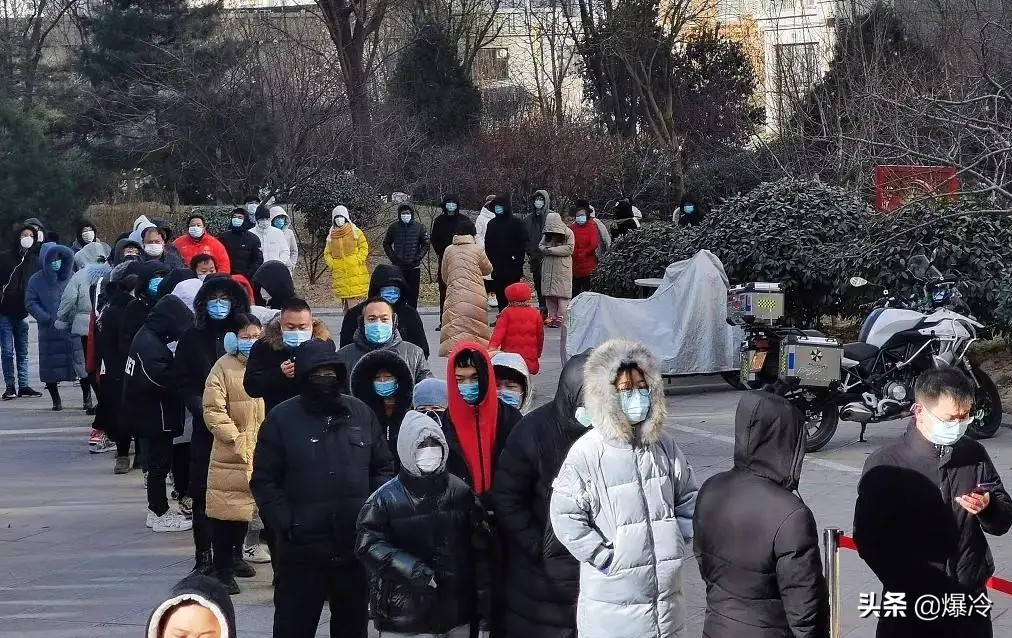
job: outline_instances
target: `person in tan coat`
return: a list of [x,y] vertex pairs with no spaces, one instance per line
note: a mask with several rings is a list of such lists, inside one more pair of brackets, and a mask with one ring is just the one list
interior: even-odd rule
[[572,257],[575,246],[574,232],[565,225],[558,213],[552,212],[547,215],[539,248],[542,254],[541,277],[541,290],[546,299],[548,309],[547,326],[558,328],[562,326],[569,301],[572,297]]
[[456,235],[444,254],[441,269],[442,280],[448,285],[442,317],[439,356],[446,357],[459,342],[472,341],[487,346],[491,333],[488,321],[488,302],[483,278],[492,272],[492,265],[482,247],[478,245],[473,235]]
[[230,594],[239,594],[233,571],[233,558],[241,554],[248,525],[253,518],[255,506],[249,485],[259,429],[266,416],[264,400],[251,398],[243,387],[247,359],[255,341],[261,336],[262,326],[254,315],[241,314],[236,317],[238,332],[225,334],[224,345],[227,353],[215,363],[207,379],[202,401],[205,422],[213,437],[207,484],[206,513],[213,526],[213,552],[216,574]]

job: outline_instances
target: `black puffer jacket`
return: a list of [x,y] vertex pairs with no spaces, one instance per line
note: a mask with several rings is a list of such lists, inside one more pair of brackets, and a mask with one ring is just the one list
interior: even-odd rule
[[20,247],[20,236],[22,231],[31,230],[34,236],[35,231],[33,227],[25,225],[19,228],[13,238],[13,242],[9,250],[0,253],[0,315],[19,320],[26,318],[28,314],[25,303],[27,283],[30,278],[38,269],[39,256],[41,248],[41,243],[37,241],[27,250]]
[[260,238],[255,234],[244,227],[240,229],[229,229],[219,235],[218,239],[225,248],[228,255],[232,274],[241,274],[251,280],[264,261]]
[[523,267],[528,241],[527,233],[521,220],[513,216],[508,199],[500,196],[488,207],[493,210],[497,204],[504,206],[505,212],[501,215],[497,215],[488,224],[485,236],[485,252],[493,266],[492,278],[500,281],[511,282],[519,281],[523,276]]
[[[426,358],[429,356],[429,345],[422,321],[416,309],[404,302],[407,283],[398,267],[380,263],[374,270],[371,277],[369,289],[369,298],[379,296],[381,288],[388,286],[397,286],[401,291],[401,297],[394,305],[398,326],[402,339],[421,348]],[[355,333],[358,329],[365,302],[362,302],[345,313],[341,328],[339,345],[343,347],[353,342]]]
[[269,261],[257,269],[251,281],[254,291],[256,305],[280,310],[286,302],[296,296],[294,283],[291,272],[284,263],[276,261]]
[[96,421],[111,428],[105,433],[113,437],[118,433],[126,360],[128,351],[121,348],[120,334],[124,312],[127,305],[133,298],[128,291],[119,286],[119,282],[113,282],[110,286],[113,290],[96,323],[96,332],[98,351],[104,371],[100,378],[98,411]]
[[[393,459],[375,415],[366,405],[350,396],[341,395],[336,408],[318,405],[301,395],[277,406],[269,412],[259,432],[250,486],[264,524],[277,533],[282,553],[296,561],[353,560],[356,534],[355,522],[368,496],[393,475]],[[312,371],[324,365],[339,367],[344,384],[344,372],[327,342],[311,340],[296,349],[296,378],[303,385]]]
[[522,419],[514,428],[499,459],[491,495],[499,530],[509,546],[511,560],[507,568],[507,611],[505,621],[506,636],[513,638],[570,638],[576,636],[576,604],[579,591],[579,564],[555,538],[548,514],[552,484],[571,446],[587,429],[574,418],[575,410],[583,404],[583,368],[590,351],[569,359],[561,374],[558,390],[553,401],[539,407]]
[[[394,352],[387,350],[376,350],[362,357],[352,371],[350,383],[352,395],[370,407],[376,415],[391,450],[396,450],[399,430],[404,416],[412,407],[414,380],[412,374],[404,360]],[[373,384],[376,374],[381,368],[389,372],[397,379],[397,389],[393,397],[394,405],[392,413],[387,417],[385,406],[385,399],[376,394]]]
[[150,438],[169,434],[174,437],[183,434],[184,406],[178,395],[178,388],[182,380],[176,373],[173,364],[173,354],[166,344],[178,341],[193,320],[193,315],[182,301],[171,295],[157,302],[133,339],[126,361],[120,419],[122,432]]
[[144,323],[158,299],[157,295],[152,295],[149,289],[149,283],[153,277],[164,277],[172,270],[166,264],[156,261],[145,261],[140,268],[134,293],[134,299],[126,306],[122,320],[120,336],[122,350],[128,350],[134,336]]
[[[476,229],[472,220],[459,209],[459,200],[456,195],[448,195],[443,199],[442,206],[443,213],[433,219],[431,231],[431,243],[441,264],[445,250],[452,244],[453,237],[457,235],[476,235]],[[458,209],[452,214],[446,211],[446,205],[451,202],[458,204]]]
[[[398,450],[402,468],[398,476],[381,487],[369,498],[358,517],[356,553],[371,574],[370,611],[378,631],[411,634],[444,634],[457,627],[471,624],[478,616],[488,620],[488,589],[490,582],[486,563],[488,539],[481,508],[472,492],[462,480],[446,472],[447,446],[439,427],[432,419],[417,412],[410,412],[405,419],[402,440]],[[422,475],[415,463],[414,453],[428,437],[437,440],[443,448],[443,466],[434,474]]]
[[430,245],[429,235],[423,224],[419,221],[413,208],[407,205],[402,205],[399,210],[398,216],[402,210],[409,210],[413,219],[405,225],[399,218],[389,226],[383,242],[384,252],[394,265],[405,268],[417,268],[428,252]]
[[[287,400],[299,395],[297,379],[286,377],[281,371],[280,366],[286,361],[294,358],[294,350],[285,345],[279,317],[269,322],[264,328],[261,337],[254,345],[249,356],[244,377],[244,388],[249,396],[264,399],[268,414],[274,407]],[[331,334],[325,323],[319,319],[313,319],[312,338],[324,342],[336,353],[336,347],[332,340]]]
[[191,279],[196,279],[196,274],[190,268],[174,268],[168,272],[158,286],[158,297],[160,298],[173,293],[178,284]]
[[756,391],[744,395],[738,405],[735,421],[734,469],[710,477],[698,491],[694,516],[694,551],[707,592],[707,607],[703,635],[708,638],[820,638],[828,635],[828,594],[820,559],[818,530],[813,514],[796,493],[804,456],[804,415],[786,399],[773,393]]
[[[854,536],[860,554],[882,583],[886,592],[905,592],[909,606],[923,595],[940,597],[957,594],[976,596],[983,592],[987,580],[995,571],[994,561],[984,534],[1003,535],[1012,527],[1012,502],[986,450],[980,443],[964,436],[952,446],[935,446],[912,425],[901,439],[876,451],[867,459],[858,489],[854,523]],[[990,635],[990,620],[978,616],[950,617],[921,622],[908,611],[908,618],[879,618],[878,636],[954,637]],[[972,516],[955,501],[957,497],[970,493],[978,483],[998,483],[990,492],[990,505],[977,516]],[[987,634],[981,626],[986,623]]]

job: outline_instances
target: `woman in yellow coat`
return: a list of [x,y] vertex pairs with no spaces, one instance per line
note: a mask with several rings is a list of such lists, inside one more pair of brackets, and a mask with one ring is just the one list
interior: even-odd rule
[[369,250],[368,240],[364,232],[351,222],[349,211],[344,205],[337,205],[332,212],[332,225],[323,257],[331,271],[335,298],[341,301],[344,311],[354,307],[368,296],[370,277],[367,265]]
[[204,420],[213,437],[210,465],[207,480],[206,513],[213,526],[213,559],[218,577],[232,595],[240,592],[233,573],[233,561],[241,555],[248,525],[254,516],[255,504],[249,487],[258,432],[265,417],[265,405],[262,399],[253,399],[245,392],[243,383],[248,355],[255,341],[261,336],[261,322],[253,315],[240,314],[236,319],[241,328],[235,333],[226,333],[224,344],[227,353],[216,362],[207,379],[202,400]]

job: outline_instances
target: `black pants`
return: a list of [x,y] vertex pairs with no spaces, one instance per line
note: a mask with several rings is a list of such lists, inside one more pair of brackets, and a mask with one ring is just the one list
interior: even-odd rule
[[447,285],[442,276],[442,259],[439,259],[438,266],[437,282],[439,293],[439,306],[440,324],[442,321],[442,315],[445,303],[445,299],[447,290]]
[[519,279],[499,279],[493,278],[492,283],[492,288],[497,300],[498,313],[501,313],[508,305],[505,289],[510,285],[521,280]]
[[274,638],[315,638],[324,603],[328,601],[330,610],[330,638],[366,638],[368,621],[368,585],[364,568],[355,560],[339,564],[327,561],[301,562],[286,556],[290,548],[278,547],[281,554],[275,562],[277,580],[274,593],[275,612],[273,634]]
[[547,308],[546,300],[542,292],[542,282],[541,278],[542,274],[542,264],[541,260],[531,260],[530,263],[533,281],[539,308],[542,311],[543,315]]
[[147,438],[147,460],[148,472],[146,489],[147,493],[148,509],[161,517],[169,508],[166,492],[166,477],[173,464],[174,451],[173,447],[173,436],[169,433],[164,433],[157,436]]
[[190,488],[191,479],[190,456],[190,443],[181,443],[173,445],[172,460],[172,470],[175,490],[180,497],[188,495]]
[[192,531],[196,553],[212,550],[212,542],[214,530],[211,522],[206,515],[206,502],[207,476],[209,464],[209,459],[197,458],[192,456],[188,460],[190,471],[192,477],[188,494],[193,502]]
[[400,269],[407,283],[407,289],[404,294],[404,302],[413,307],[417,308],[420,289],[420,268],[416,267],[412,268],[401,266]]
[[574,298],[581,293],[589,290],[591,277],[590,276],[582,277],[576,277],[574,276],[572,280],[572,297]]
[[208,518],[213,531],[213,563],[220,579],[225,581],[232,576],[233,556],[237,547],[241,552],[248,526],[248,522],[240,521],[230,521]]

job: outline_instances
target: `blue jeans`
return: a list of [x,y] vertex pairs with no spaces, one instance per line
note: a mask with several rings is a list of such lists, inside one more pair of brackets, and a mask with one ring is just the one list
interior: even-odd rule
[[14,367],[16,355],[17,375],[17,387],[24,390],[28,385],[28,337],[29,327],[26,319],[17,320],[4,315],[0,315],[0,357],[5,384],[7,388],[11,389],[15,388],[15,375]]

